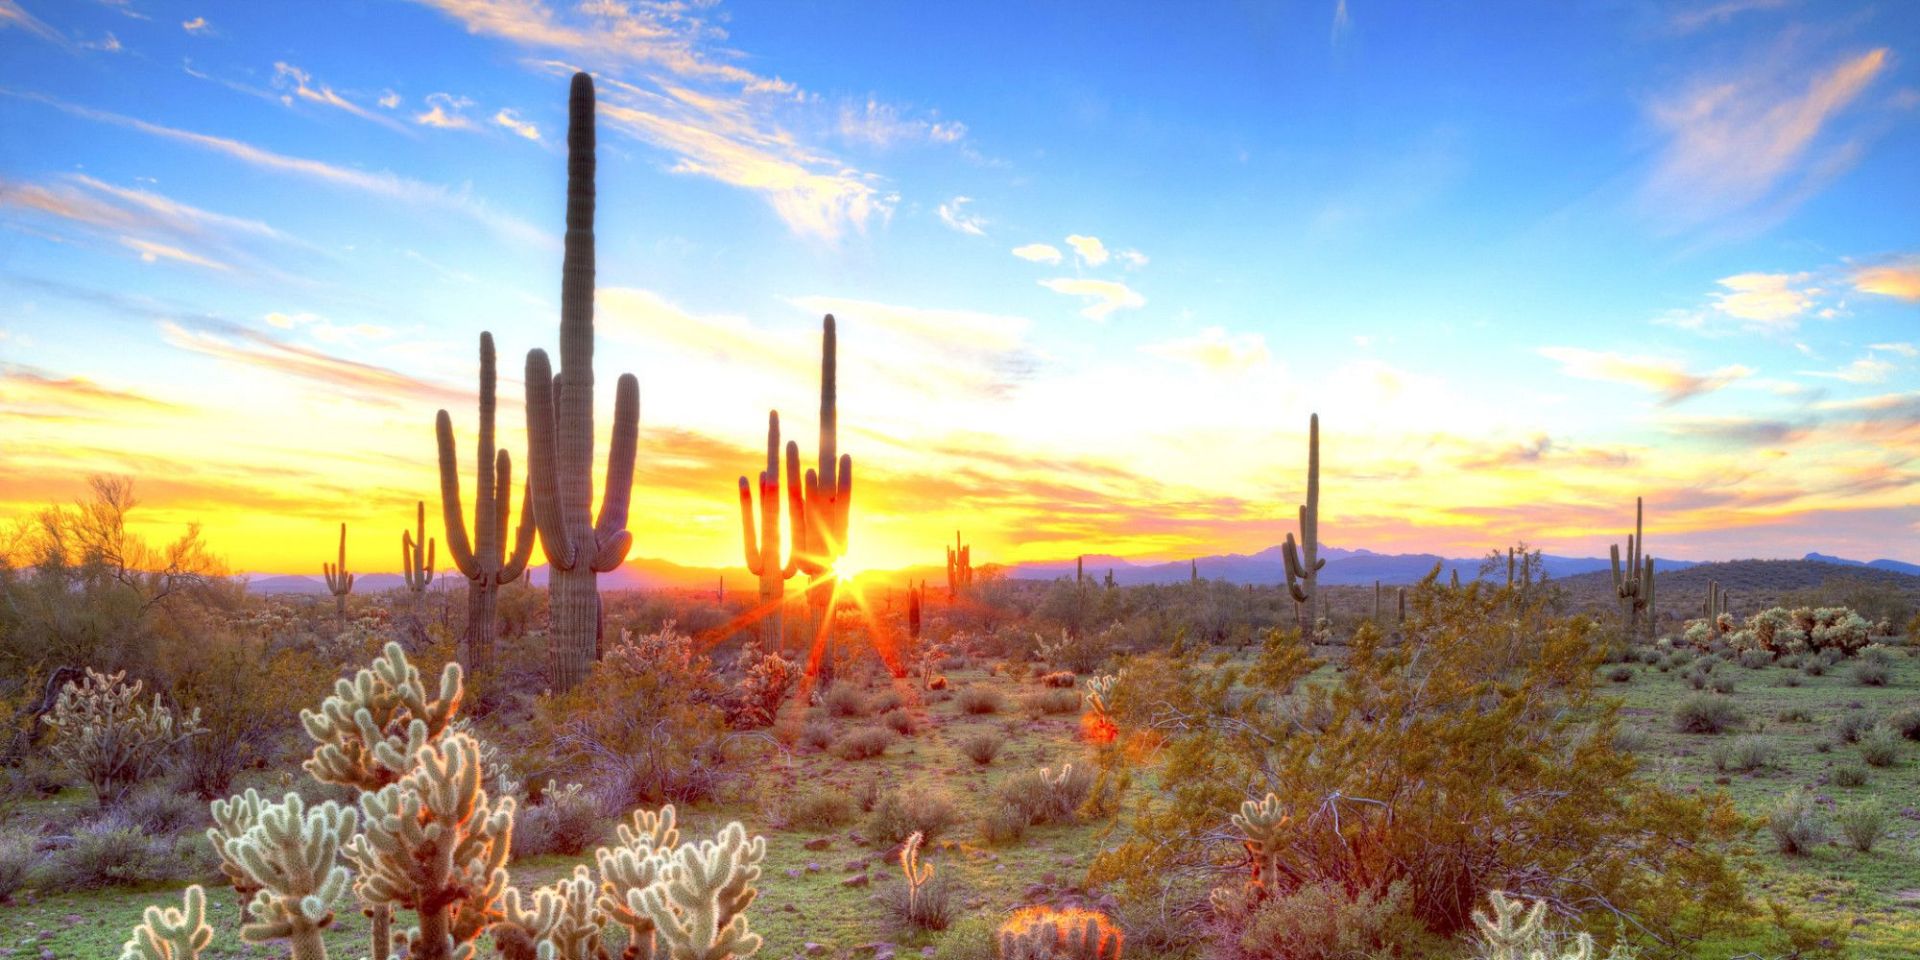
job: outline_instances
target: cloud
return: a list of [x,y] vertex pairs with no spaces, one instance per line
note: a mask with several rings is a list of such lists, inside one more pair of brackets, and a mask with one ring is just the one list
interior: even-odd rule
[[1555,440],[1547,433],[1536,433],[1525,441],[1506,445],[1490,450],[1478,450],[1468,453],[1457,460],[1457,466],[1467,470],[1534,468],[1545,465],[1616,469],[1631,465],[1635,458],[1624,451],[1571,447]]
[[282,101],[290,106],[293,98],[338,109],[357,117],[399,130],[404,128],[390,118],[374,113],[336,93],[332,88],[323,84],[314,85],[311,74],[287,62],[276,62],[272,84],[275,89],[292,91],[282,95]]
[[1788,332],[1797,328],[1799,320],[1813,305],[1811,291],[1795,288],[1794,284],[1806,281],[1807,274],[1771,274],[1750,272],[1727,277],[1716,281],[1726,291],[1714,293],[1714,309],[1728,316],[1751,322],[1755,328],[1771,332]]
[[1901,342],[1870,344],[1869,349],[1873,351],[1892,353],[1907,358],[1920,357],[1920,348],[1911,343]]
[[1669,24],[1675,33],[1690,33],[1703,27],[1723,25],[1739,14],[1751,11],[1779,9],[1785,5],[1786,0],[1717,0],[1675,11],[1669,19]]
[[1911,301],[1920,301],[1920,256],[1908,256],[1894,262],[1860,268],[1855,271],[1852,277],[1854,288],[1859,291]]
[[1796,442],[1807,437],[1814,424],[1810,421],[1805,421],[1739,416],[1716,417],[1682,417],[1664,418],[1660,421],[1662,429],[1670,435],[1742,447],[1777,446]]
[[919,142],[941,144],[957,143],[964,139],[968,131],[966,124],[955,121],[903,117],[899,109],[869,97],[862,108],[853,104],[843,104],[838,115],[837,130],[844,139],[884,148],[903,143]]
[[1135,249],[1120,250],[1116,255],[1127,270],[1136,270],[1144,268],[1150,261],[1147,255]]
[[178,405],[134,392],[105,386],[88,378],[60,375],[26,365],[6,365],[0,368],[0,409],[10,414],[54,418],[105,416],[111,414],[168,412],[182,409]]
[[121,243],[138,253],[142,261],[152,263],[165,259],[222,271],[231,270],[229,265],[200,256],[170,245],[132,237],[121,237]]
[[112,32],[107,32],[103,40],[85,42],[80,44],[81,48],[111,53],[118,53],[124,50],[123,45]]
[[1838,370],[1825,372],[1813,371],[1802,371],[1807,375],[1833,379],[1855,384],[1867,384],[1883,382],[1896,369],[1895,364],[1870,355],[1855,360]]
[[1075,234],[1067,237],[1066,242],[1075,252],[1077,258],[1089,266],[1100,266],[1109,259],[1109,253],[1100,238]]
[[976,215],[965,213],[962,208],[966,204],[972,202],[971,198],[963,196],[956,196],[950,202],[942,204],[938,207],[938,214],[941,220],[950,227],[960,232],[975,236],[985,236],[984,225],[988,222]]
[[1080,314],[1090,319],[1103,322],[1116,310],[1144,307],[1146,301],[1142,295],[1120,282],[1083,278],[1053,278],[1039,281],[1040,285],[1057,293],[1079,297],[1090,301]]
[[1241,374],[1269,366],[1271,355],[1263,336],[1256,332],[1228,335],[1222,327],[1205,327],[1198,335],[1142,346],[1141,351],[1154,355],[1189,363],[1209,374]]
[[1025,260],[1053,265],[1061,262],[1062,254],[1060,250],[1052,245],[1040,243],[1033,243],[1014,248],[1011,252],[1015,256]]
[[204,16],[196,16],[181,23],[182,29],[190,35],[203,35],[211,33],[212,29]]
[[442,92],[429,94],[424,100],[430,109],[414,116],[416,124],[444,129],[473,129],[473,123],[460,112],[474,104],[472,100]]
[[1564,374],[1591,380],[1626,383],[1647,388],[1659,394],[1661,406],[1670,406],[1695,396],[1715,391],[1752,374],[1752,369],[1738,365],[1730,365],[1705,374],[1690,373],[1680,361],[1647,357],[1637,357],[1566,347],[1542,347],[1538,353],[1559,363]]
[[514,111],[510,109],[503,108],[494,115],[493,122],[528,140],[538,142],[542,139],[540,132],[535,124],[520,119]]
[[69,174],[44,184],[0,182],[0,209],[12,209],[58,221],[67,229],[112,242],[137,254],[145,262],[169,261],[220,270],[231,269],[230,261],[253,261],[261,240],[302,245],[262,222],[210,212],[151,192],[119,187],[82,174]]
[[402,99],[398,93],[389,89],[385,91],[383,96],[377,101],[379,106],[385,109],[391,110],[398,107]]
[[1330,44],[1337,48],[1352,29],[1347,0],[1336,0],[1330,33]]
[[390,339],[395,333],[391,328],[363,322],[344,326],[335,324],[320,315],[304,312],[296,313],[270,312],[263,318],[268,325],[283,330],[304,330],[315,340],[323,343],[336,344],[358,341]]
[[44,22],[32,16],[14,0],[0,0],[0,29],[16,27],[54,44],[67,47],[68,41],[59,32]]
[[1792,205],[1851,164],[1859,144],[1822,145],[1821,134],[1834,118],[1843,113],[1888,65],[1889,51],[1880,47],[1851,57],[1827,69],[1785,77],[1758,70],[1736,77],[1697,80],[1685,93],[1664,99],[1652,106],[1652,119],[1668,137],[1641,197],[1655,215],[1686,227],[1734,215],[1763,200]]
[[495,211],[465,193],[383,172],[373,173],[336,166],[320,161],[284,155],[239,141],[164,126],[133,118],[72,104],[39,94],[11,93],[17,97],[42,102],[76,116],[129,128],[141,132],[225,155],[249,165],[319,181],[417,205],[435,207],[468,217],[516,243],[545,248],[558,247],[556,238],[520,220]]
[[202,317],[189,326],[173,321],[162,321],[163,339],[173,347],[281,376],[291,376],[335,389],[344,397],[381,406],[396,407],[412,404],[453,407],[471,405],[471,393],[431,383],[386,367],[343,358],[313,348],[295,344],[237,324]]

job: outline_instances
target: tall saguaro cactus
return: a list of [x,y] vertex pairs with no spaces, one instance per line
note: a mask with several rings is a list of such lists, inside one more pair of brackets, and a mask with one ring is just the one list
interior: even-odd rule
[[424,516],[424,501],[417,501],[416,527],[414,533],[403,530],[402,541],[403,577],[417,614],[422,596],[433,578],[435,540],[425,535]]
[[[804,475],[804,505],[800,511],[790,511],[800,521],[795,529],[805,531],[804,544],[794,548],[799,570],[809,574],[808,601],[813,645],[808,674],[817,674],[821,656],[832,639],[835,564],[845,554],[853,483],[853,464],[850,455],[837,455],[837,337],[834,317],[829,314],[823,320],[818,468],[809,468]],[[787,452],[789,483],[798,472],[798,445],[789,441]]]
[[1283,556],[1289,590],[1296,602],[1297,619],[1303,637],[1310,636],[1313,628],[1311,602],[1316,593],[1318,572],[1325,566],[1325,560],[1318,557],[1319,481],[1319,439],[1318,420],[1316,412],[1310,416],[1309,456],[1307,502],[1299,507],[1300,540],[1297,545],[1292,533],[1287,534],[1283,547]]
[[523,576],[535,536],[530,483],[523,495],[520,519],[510,555],[505,542],[512,487],[511,459],[508,451],[495,445],[496,375],[495,350],[491,333],[483,332],[480,337],[479,433],[473,533],[470,541],[463,515],[456,452],[450,416],[443,408],[436,416],[436,435],[444,522],[451,555],[457,568],[468,581],[468,616],[460,652],[463,665],[476,677],[492,672],[497,632],[497,603],[499,587]]
[[973,583],[973,573],[970,557],[970,545],[962,543],[961,532],[956,529],[955,546],[947,549],[947,572],[950,600],[955,599]]
[[590,75],[573,75],[569,108],[567,214],[562,283],[560,369],[556,377],[545,350],[530,350],[526,363],[527,418],[530,453],[530,487],[539,538],[551,569],[549,584],[551,626],[549,680],[555,691],[567,690],[583,679],[597,657],[601,617],[596,575],[616,569],[625,559],[634,539],[626,528],[637,442],[639,391],[636,377],[623,373],[617,382],[613,425],[602,501],[596,522],[591,503],[594,450],[594,241],[595,169],[594,88]]
[[346,616],[346,598],[352,588],[355,576],[346,570],[346,525],[343,521],[340,526],[340,533],[337,564],[323,564],[323,571],[329,592],[335,597],[337,616],[343,621]]
[[765,470],[759,473],[760,519],[756,535],[752,491],[747,477],[741,476],[738,481],[745,560],[749,572],[758,578],[760,603],[766,611],[760,631],[763,640],[770,632],[772,641],[770,649],[779,649],[784,640],[783,614],[785,582],[799,571],[801,547],[805,542],[805,511],[800,478],[790,471],[787,480],[789,495],[789,527],[792,543],[786,564],[780,563],[780,431],[777,411],[769,411]]
[[1618,545],[1610,545],[1611,569],[1614,586],[1628,620],[1628,639],[1637,638],[1642,611],[1651,611],[1654,600],[1654,558],[1644,555],[1643,510],[1643,499],[1636,497],[1635,533],[1628,538],[1626,567],[1623,573],[1621,553]]

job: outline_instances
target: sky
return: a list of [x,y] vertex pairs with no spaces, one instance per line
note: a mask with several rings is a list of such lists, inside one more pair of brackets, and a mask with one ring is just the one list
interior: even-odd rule
[[0,520],[80,497],[89,473],[135,476],[137,531],[163,541],[194,521],[233,570],[315,573],[348,523],[350,568],[388,571],[419,499],[438,517],[433,416],[449,410],[472,491],[479,333],[499,343],[502,444],[524,465],[524,355],[557,347],[567,76],[587,69],[599,88],[597,450],[605,455],[616,376],[631,371],[642,384],[633,555],[708,567],[741,564],[736,478],[761,468],[769,409],[809,460],[816,454],[820,318],[838,318],[840,449],[856,461],[850,566],[938,564],[958,527],[980,563],[1102,554],[1154,559],[1261,550],[1282,540],[1305,493],[1308,416],[1321,419],[1323,544],[1470,557],[1521,540],[1557,553],[1596,557],[1631,531],[1634,497],[1645,497],[1650,554],[1688,560],[1828,554],[1920,560],[1920,14],[1904,3],[1791,0],[1441,4],[1375,2],[966,4],[404,0],[302,4],[142,0],[0,0]]

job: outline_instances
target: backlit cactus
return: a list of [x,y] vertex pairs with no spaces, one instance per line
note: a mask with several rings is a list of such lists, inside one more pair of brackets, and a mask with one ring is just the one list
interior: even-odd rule
[[1325,560],[1319,557],[1318,523],[1319,517],[1319,440],[1317,412],[1310,420],[1308,480],[1306,502],[1299,507],[1300,539],[1297,544],[1292,533],[1288,533],[1283,544],[1283,556],[1289,591],[1295,601],[1299,626],[1303,637],[1313,632],[1311,605],[1316,592],[1318,572],[1325,566]]
[[764,837],[748,837],[743,826],[735,821],[721,830],[716,839],[683,846],[674,851],[651,886],[627,894],[629,908],[636,907],[652,920],[658,940],[663,942],[670,960],[725,960],[749,957],[760,949],[762,938],[751,930],[745,911],[757,896],[756,882],[765,853]]
[[1255,889],[1262,895],[1270,895],[1273,891],[1270,886],[1280,874],[1280,854],[1291,818],[1284,810],[1278,797],[1271,792],[1259,801],[1250,800],[1243,802],[1239,813],[1230,817],[1230,823],[1241,835],[1250,860],[1249,888]]
[[331,564],[323,563],[323,571],[328,590],[336,598],[336,614],[343,622],[346,615],[346,597],[351,591],[355,577],[346,568],[346,523],[340,524],[340,532],[337,563]]
[[[797,532],[804,532],[804,538],[795,537],[793,553],[799,569],[809,575],[810,652],[807,675],[817,676],[832,641],[835,565],[845,555],[853,482],[853,464],[850,455],[837,455],[837,336],[834,316],[826,315],[823,321],[818,466],[804,472],[804,507],[800,513],[793,513]],[[786,452],[789,481],[798,473],[799,454],[796,442],[788,442]]]
[[[738,480],[745,560],[749,572],[759,579],[759,594],[765,627],[759,633],[777,651],[784,643],[783,614],[785,581],[796,575],[800,568],[800,549],[790,549],[787,563],[780,563],[780,431],[777,411],[770,411],[768,421],[766,467],[759,475],[760,518],[757,531],[754,516],[753,492],[745,475]],[[790,471],[787,478],[788,528],[795,547],[804,543],[805,506],[801,478]],[[797,455],[792,462],[797,466]]]
[[280,803],[268,803],[251,791],[227,802],[246,805],[251,823],[239,836],[225,836],[215,849],[228,876],[245,875],[245,888],[254,891],[246,910],[251,921],[241,928],[241,937],[251,944],[287,939],[294,960],[324,960],[327,954],[321,935],[334,921],[333,908],[348,894],[350,874],[337,855],[359,823],[356,811],[329,801],[309,809],[297,793],[288,792]]
[[973,579],[973,570],[970,559],[970,545],[962,543],[961,532],[956,529],[955,546],[947,549],[947,575],[950,599],[955,599],[971,586]]
[[1059,909],[1037,905],[1017,911],[1001,927],[995,936],[999,960],[1121,960],[1124,935],[1104,913],[1077,908]]
[[123,945],[120,960],[197,960],[212,940],[213,928],[205,923],[205,894],[202,887],[196,884],[185,889],[182,908],[164,908],[149,905],[145,910],[142,923],[134,928],[130,937]]
[[1628,638],[1635,638],[1640,634],[1639,626],[1643,612],[1647,612],[1649,627],[1652,622],[1651,612],[1654,604],[1654,558],[1644,555],[1643,510],[1643,498],[1636,498],[1636,514],[1635,533],[1628,538],[1626,567],[1623,572],[1621,553],[1618,545],[1610,545],[1612,580],[1628,624]]
[[[1492,917],[1476,909],[1471,916],[1480,936],[1477,955],[1482,960],[1593,960],[1595,947],[1594,937],[1584,931],[1569,938],[1554,933],[1546,924],[1545,900],[1535,901],[1530,908],[1523,899],[1495,890],[1489,893]],[[1605,960],[1634,960],[1636,953],[1622,940],[1615,943]]]
[[921,831],[914,831],[903,844],[899,856],[899,863],[908,889],[908,916],[917,919],[920,915],[919,902],[922,889],[934,876],[934,867],[932,863],[922,864],[918,856],[925,838]]
[[155,694],[147,705],[140,702],[144,681],[126,682],[124,671],[106,675],[87,667],[81,680],[64,683],[50,711],[40,719],[53,733],[48,752],[55,761],[81,776],[90,785],[100,806],[109,806],[121,800],[133,787],[160,771],[174,749],[205,730],[200,726],[198,709],[178,715]]
[[404,582],[417,607],[420,599],[433,578],[435,540],[425,535],[424,516],[424,501],[418,501],[415,532],[402,531],[402,566]]
[[632,546],[632,534],[626,529],[637,442],[639,387],[632,374],[622,374],[617,382],[613,425],[602,501],[596,521],[591,503],[594,450],[594,311],[595,99],[592,79],[585,73],[574,74],[569,105],[567,217],[561,300],[560,371],[555,376],[545,350],[530,350],[526,363],[527,416],[532,500],[539,537],[550,568],[550,684],[555,691],[567,691],[584,678],[597,656],[602,621],[596,575],[618,568]]
[[526,569],[535,536],[531,484],[525,485],[519,522],[510,552],[507,547],[508,512],[512,497],[512,465],[508,450],[495,444],[496,380],[495,346],[490,332],[480,334],[479,431],[472,540],[464,519],[456,450],[450,415],[443,409],[437,413],[435,425],[443,518],[452,561],[468,582],[467,621],[459,652],[463,665],[477,677],[491,673],[497,636],[497,602],[499,588],[520,578]]

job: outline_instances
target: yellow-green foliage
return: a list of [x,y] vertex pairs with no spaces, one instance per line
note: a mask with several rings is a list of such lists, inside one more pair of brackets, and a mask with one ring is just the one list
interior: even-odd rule
[[143,681],[126,682],[124,672],[105,674],[88,668],[83,679],[63,686],[51,711],[42,719],[54,733],[49,752],[58,761],[86,780],[103,806],[120,800],[131,788],[157,771],[174,748],[202,731],[197,710],[178,717],[155,693],[149,705],[140,702]]

